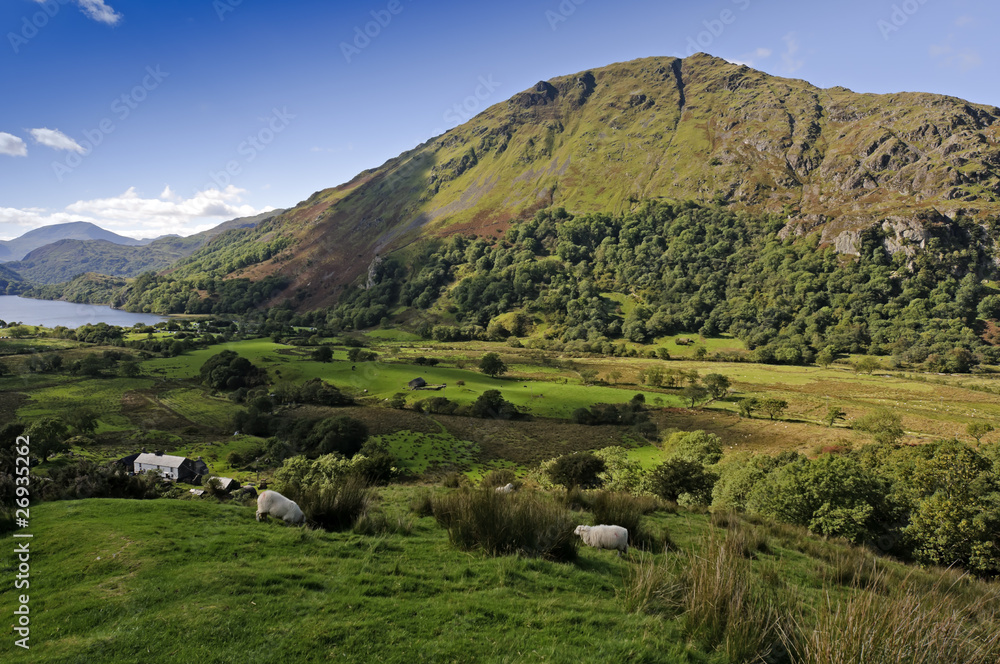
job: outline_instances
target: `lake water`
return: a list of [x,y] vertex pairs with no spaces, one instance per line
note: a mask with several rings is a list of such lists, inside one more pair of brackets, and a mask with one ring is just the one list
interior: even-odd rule
[[39,325],[52,328],[61,325],[71,329],[86,324],[96,324],[102,322],[111,325],[130,327],[139,322],[151,325],[167,319],[159,315],[124,312],[107,306],[80,304],[58,301],[41,300],[12,296],[0,296],[0,318],[8,323],[19,322],[29,325]]

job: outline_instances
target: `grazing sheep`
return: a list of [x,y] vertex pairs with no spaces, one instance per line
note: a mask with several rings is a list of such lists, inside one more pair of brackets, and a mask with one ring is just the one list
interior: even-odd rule
[[494,490],[498,493],[509,494],[516,490],[513,483],[509,483],[504,486],[498,487]]
[[257,521],[267,520],[268,515],[272,515],[292,524],[301,524],[304,520],[304,514],[296,503],[281,494],[271,490],[260,492],[257,502]]
[[618,555],[628,552],[628,529],[615,525],[600,525],[592,526],[578,525],[574,532],[589,546],[601,549],[618,549]]

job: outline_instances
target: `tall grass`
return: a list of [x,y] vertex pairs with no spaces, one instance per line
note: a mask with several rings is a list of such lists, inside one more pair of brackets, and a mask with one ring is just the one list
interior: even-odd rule
[[691,554],[681,570],[678,602],[682,608],[685,630],[691,638],[712,649],[724,652],[729,661],[746,662],[763,660],[781,646],[781,612],[777,599],[752,572],[751,564],[740,547],[729,538],[721,538],[711,531],[700,548],[700,555]]
[[340,531],[352,528],[366,512],[372,501],[371,490],[363,478],[351,475],[336,483],[315,484],[298,490],[292,497],[302,510],[309,524],[330,531]]
[[780,661],[785,654],[785,647],[782,640],[783,608],[777,597],[752,570],[750,561],[732,540],[711,531],[696,548],[684,555],[668,556],[659,564],[654,563],[652,557],[640,555],[636,563],[625,572],[623,587],[618,596],[627,610],[679,615],[686,635],[707,650],[724,653],[726,661],[740,662]]
[[488,487],[481,488],[460,491],[433,499],[433,512],[438,523],[447,529],[452,543],[463,550],[479,549],[492,556],[518,553],[563,561],[575,559],[579,540],[573,532],[576,525],[567,511],[542,495],[534,492],[521,492],[503,495]]
[[936,584],[930,589],[921,589],[908,579],[901,583],[890,584],[886,572],[878,571],[868,586],[855,588],[849,599],[834,599],[829,594],[813,622],[800,617],[794,631],[784,636],[796,664],[845,664],[859,662],[870,664],[996,664],[1000,659],[1000,599],[995,592],[972,600],[942,583]]

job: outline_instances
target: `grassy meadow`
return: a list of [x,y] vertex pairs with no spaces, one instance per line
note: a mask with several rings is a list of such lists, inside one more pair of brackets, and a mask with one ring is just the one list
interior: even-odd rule
[[[593,502],[536,488],[530,472],[541,462],[566,453],[621,445],[647,472],[666,458],[658,441],[673,431],[705,430],[721,436],[725,452],[797,450],[814,457],[827,448],[867,445],[869,436],[850,429],[851,421],[885,405],[901,413],[908,443],[965,435],[966,424],[1000,416],[1000,397],[991,374],[952,377],[881,370],[858,375],[845,360],[826,368],[777,366],[697,360],[693,348],[732,349],[732,339],[703,340],[673,348],[674,339],[658,340],[673,358],[578,356],[487,342],[439,343],[380,329],[364,338],[377,360],[351,363],[340,340],[326,339],[334,351],[331,363],[312,360],[313,348],[260,339],[239,340],[177,355],[143,359],[137,378],[73,376],[65,371],[34,373],[27,369],[32,353],[60,354],[66,362],[110,349],[44,339],[6,340],[0,378],[0,411],[27,423],[86,407],[98,417],[95,431],[36,469],[43,476],[82,459],[103,462],[146,448],[206,460],[213,473],[255,483],[272,475],[229,460],[259,448],[264,439],[234,434],[229,419],[243,406],[200,383],[199,369],[212,355],[231,349],[267,371],[272,386],[323,379],[356,399],[349,407],[279,406],[296,419],[347,415],[361,421],[405,471],[403,482],[376,489],[366,517],[351,530],[332,532],[254,521],[254,504],[207,497],[151,500],[86,499],[32,505],[32,587],[32,662],[320,661],[577,662],[896,662],[902,652],[939,652],[943,658],[911,661],[998,661],[997,585],[951,571],[907,566],[850,544],[758,518],[658,502],[640,516],[645,544],[623,557],[584,546],[566,563],[521,553],[497,556],[460,548],[436,512],[418,507],[466,489],[445,489],[442,481],[476,483],[491,470],[512,469],[539,503],[566,510],[574,524],[601,522]],[[651,441],[623,426],[574,424],[572,411],[599,403],[625,403],[641,392],[660,439]],[[511,421],[417,412],[417,400],[442,396],[465,406],[492,388],[531,416]],[[674,373],[722,374],[732,382],[728,395],[690,407],[680,388],[644,385],[641,375],[653,366]],[[739,417],[736,402],[748,396],[781,398],[789,405],[779,417]],[[478,360],[486,352],[499,352],[510,371],[493,379],[477,371]],[[408,391],[405,384],[415,376],[448,387],[439,391]],[[821,421],[830,405],[842,408],[848,417],[831,428]],[[386,401],[403,391],[407,408],[389,408]],[[13,540],[5,534],[5,560],[10,560]],[[10,640],[0,648],[6,659],[15,653]]]

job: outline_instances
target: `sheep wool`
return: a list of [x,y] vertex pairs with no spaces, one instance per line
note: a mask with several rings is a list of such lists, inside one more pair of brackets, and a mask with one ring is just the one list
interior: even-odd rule
[[601,549],[617,549],[620,555],[628,552],[628,529],[615,525],[603,525],[590,526],[580,525],[575,529],[575,533],[589,546]]
[[295,502],[275,491],[265,490],[259,496],[257,502],[257,521],[267,520],[269,514],[292,524],[301,524],[304,520],[304,514]]
[[507,494],[512,493],[515,489],[513,483],[509,483],[501,487],[497,487],[496,490],[497,493]]

